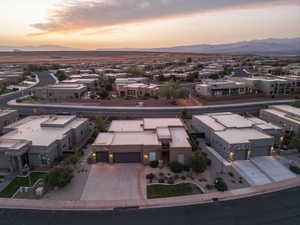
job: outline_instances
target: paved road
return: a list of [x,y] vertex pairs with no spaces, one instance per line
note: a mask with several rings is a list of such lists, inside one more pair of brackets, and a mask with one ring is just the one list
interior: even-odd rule
[[[5,96],[0,96],[0,107],[5,108],[11,108],[16,109],[23,113],[32,114],[34,110],[43,113],[61,113],[63,112],[76,114],[81,115],[96,115],[125,116],[136,116],[171,115],[176,115],[180,114],[183,107],[115,107],[102,107],[84,106],[72,105],[74,106],[66,105],[45,105],[47,104],[42,105],[16,106],[8,105],[7,102],[11,100],[15,99],[29,92],[31,88],[25,91],[15,93]],[[196,114],[216,112],[257,112],[261,109],[266,107],[269,104],[285,104],[290,102],[294,100],[276,100],[272,101],[255,102],[247,103],[232,104],[220,105],[201,106],[191,107],[187,107],[190,114]],[[38,73],[40,81],[35,87],[42,86],[55,83],[55,79],[47,72]]]
[[300,187],[273,193],[250,198],[200,205],[180,207],[155,209],[136,209],[126,210],[104,211],[48,211],[22,210],[4,209],[0,210],[0,224],[3,225],[59,225],[117,225],[193,225],[285,225],[300,225]]
[[37,75],[39,79],[39,83],[38,83],[32,87],[25,90],[16,92],[6,95],[0,96],[0,107],[5,108],[12,108],[12,107],[7,105],[7,102],[11,100],[19,98],[24,95],[27,95],[30,91],[32,88],[37,87],[44,86],[50,84],[54,84],[56,81],[52,75],[48,72],[39,72],[41,73],[37,73]]

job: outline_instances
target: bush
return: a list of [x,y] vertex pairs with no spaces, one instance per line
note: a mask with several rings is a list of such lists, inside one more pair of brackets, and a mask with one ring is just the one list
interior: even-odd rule
[[163,178],[159,178],[158,181],[160,183],[165,183],[165,179]]
[[197,173],[203,173],[206,169],[208,165],[208,161],[206,157],[202,155],[196,154],[192,159],[191,166],[192,170]]
[[169,164],[170,170],[174,173],[181,173],[183,170],[183,165],[180,163],[176,161],[172,162]]
[[234,174],[232,172],[228,172],[228,174],[230,177],[234,177]]
[[53,168],[49,173],[47,177],[47,183],[48,183],[50,187],[61,187],[59,188],[66,186],[72,180],[73,176],[73,170],[70,168]]
[[76,155],[73,155],[67,159],[66,162],[67,165],[72,164],[72,165],[76,165],[78,163],[79,159],[80,158]]
[[218,191],[222,191],[223,192],[228,190],[228,189],[227,185],[223,179],[224,178],[218,177],[217,177],[215,181],[215,187]]
[[184,166],[183,164],[183,169],[184,171],[189,172],[190,170],[190,166],[185,164]]
[[168,184],[174,184],[174,179],[173,178],[169,178],[168,180]]
[[160,163],[156,160],[152,161],[150,161],[149,166],[152,168],[157,168],[159,164]]
[[300,168],[295,166],[290,165],[290,167],[289,167],[291,171],[297,174],[300,174]]
[[186,180],[186,177],[185,176],[181,176],[182,181],[183,180]]
[[148,179],[151,184],[152,182],[155,177],[156,176],[152,173],[146,175],[146,179]]

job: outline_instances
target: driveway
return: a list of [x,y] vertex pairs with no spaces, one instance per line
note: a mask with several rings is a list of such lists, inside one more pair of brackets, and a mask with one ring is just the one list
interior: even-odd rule
[[143,166],[140,164],[113,164],[100,163],[92,165],[85,187],[81,196],[81,200],[137,200],[142,199],[142,194],[139,181],[141,172],[143,170]]

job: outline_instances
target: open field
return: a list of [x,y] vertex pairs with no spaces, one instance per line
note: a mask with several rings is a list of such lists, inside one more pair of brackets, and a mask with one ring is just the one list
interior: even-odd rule
[[47,63],[51,64],[58,63],[66,63],[70,64],[83,63],[106,63],[129,62],[150,62],[155,61],[159,62],[163,60],[186,59],[187,57],[200,58],[210,58],[215,57],[218,55],[210,54],[200,54],[178,53],[165,53],[143,52],[117,52],[83,51],[78,51],[76,52],[0,52],[0,64],[14,64]]

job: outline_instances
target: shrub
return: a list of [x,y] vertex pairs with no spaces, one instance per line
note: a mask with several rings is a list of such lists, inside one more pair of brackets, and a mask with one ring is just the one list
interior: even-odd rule
[[228,172],[228,174],[230,177],[234,177],[234,174],[232,172]]
[[179,178],[179,177],[176,173],[174,176],[174,180],[178,180]]
[[173,173],[181,173],[183,170],[183,165],[180,163],[175,161],[173,163],[172,161],[169,165],[170,169]]
[[290,167],[289,167],[291,171],[297,174],[300,174],[300,168],[299,167],[290,165]]
[[152,182],[155,177],[156,176],[152,173],[146,175],[146,179],[148,179],[151,184]]
[[185,164],[184,166],[183,164],[183,169],[184,171],[189,172],[190,170],[190,166]]
[[215,181],[215,188],[218,190],[223,192],[228,190],[228,189],[227,185],[223,179],[224,178],[218,177],[217,177]]
[[173,178],[169,178],[168,180],[168,184],[174,184],[174,179]]
[[201,173],[205,171],[208,165],[207,164],[207,158],[206,158],[202,155],[196,154],[192,159],[191,166],[192,170],[197,173]]
[[160,183],[165,183],[165,179],[163,178],[159,178],[158,181]]
[[70,164],[75,165],[78,163],[79,159],[77,155],[73,155],[66,160],[66,164]]
[[53,168],[49,173],[47,177],[47,183],[48,183],[50,187],[63,187],[68,184],[72,180],[73,176],[73,170],[70,168]]
[[186,180],[186,178],[184,175],[182,176],[181,177],[182,180]]
[[160,163],[156,160],[152,161],[150,161],[149,166],[152,168],[157,168],[159,164]]

